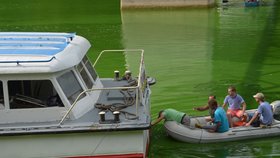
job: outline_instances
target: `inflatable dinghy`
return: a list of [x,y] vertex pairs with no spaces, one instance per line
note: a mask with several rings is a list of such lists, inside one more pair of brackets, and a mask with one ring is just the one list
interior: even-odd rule
[[[175,121],[166,121],[164,125],[165,128],[168,135],[177,140],[185,142],[194,143],[209,143],[224,142],[241,140],[248,139],[268,137],[276,136],[280,135],[280,123],[279,119],[280,113],[280,101],[276,101],[272,103],[271,104],[273,108],[274,116],[274,121],[272,125],[271,126],[261,127],[248,127],[242,126],[230,128],[229,131],[222,133],[213,133],[209,132],[205,129],[195,128],[195,124],[197,123],[203,125],[207,123],[205,120],[208,116],[206,118],[205,116],[201,117],[192,117],[191,120],[191,126],[187,127],[182,124],[180,124]],[[248,110],[245,112],[252,113],[256,111],[256,109],[251,110]]]

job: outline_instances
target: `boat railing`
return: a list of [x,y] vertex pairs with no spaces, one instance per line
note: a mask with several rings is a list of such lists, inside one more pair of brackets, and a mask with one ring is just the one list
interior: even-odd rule
[[58,126],[61,126],[74,107],[75,107],[80,97],[84,94],[88,92],[96,91],[109,90],[122,90],[135,89],[136,91],[136,99],[135,103],[136,107],[135,114],[136,118],[138,115],[139,97],[140,95],[141,97],[143,86],[148,83],[144,82],[146,78],[144,64],[144,50],[140,49],[126,49],[124,50],[105,50],[101,51],[99,55],[93,65],[93,69],[94,68],[102,55],[107,52],[136,52],[141,53],[140,63],[139,66],[138,81],[136,86],[118,87],[114,87],[98,88],[94,88],[85,90],[79,94],[68,110],[62,118]]
[[16,64],[23,63],[34,63],[47,62],[51,62],[54,58],[55,60],[55,56],[53,56],[49,59],[43,60],[16,60],[4,61],[0,61],[0,63],[18,63]]

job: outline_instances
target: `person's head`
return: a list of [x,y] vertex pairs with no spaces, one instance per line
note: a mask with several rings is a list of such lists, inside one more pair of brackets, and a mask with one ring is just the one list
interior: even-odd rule
[[158,118],[160,118],[162,113],[164,112],[164,110],[160,110],[158,114]]
[[262,93],[258,93],[253,96],[257,102],[262,101],[263,103],[264,99],[264,94]]
[[236,88],[233,86],[229,86],[228,89],[228,95],[232,96],[233,98],[236,94]]
[[208,105],[210,109],[217,109],[218,105],[217,101],[214,99],[212,99],[208,101]]
[[215,95],[209,95],[208,100],[212,100],[217,98],[216,97]]

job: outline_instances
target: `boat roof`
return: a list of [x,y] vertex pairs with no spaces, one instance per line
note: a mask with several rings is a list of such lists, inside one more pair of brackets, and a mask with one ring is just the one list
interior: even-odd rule
[[[47,33],[39,32],[0,32],[0,73],[20,73],[53,72],[60,71],[66,69],[75,65],[79,63],[85,55],[88,50],[90,46],[89,42],[85,38],[78,36],[74,33],[59,33],[45,32]],[[24,66],[24,70],[20,68]]]
[[0,54],[29,54],[50,55],[54,55],[60,52],[65,49],[70,42],[69,38],[74,38],[75,34],[76,33],[0,33]]

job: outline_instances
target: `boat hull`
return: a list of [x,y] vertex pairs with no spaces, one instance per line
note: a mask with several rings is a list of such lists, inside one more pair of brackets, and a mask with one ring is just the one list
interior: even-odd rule
[[140,130],[136,131],[112,131],[77,133],[44,134],[29,135],[7,136],[0,136],[0,147],[1,157],[20,157],[24,158],[37,157],[146,157],[147,147],[149,144],[149,130]]

